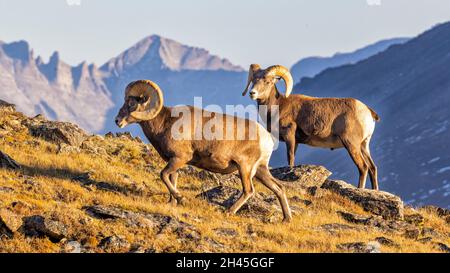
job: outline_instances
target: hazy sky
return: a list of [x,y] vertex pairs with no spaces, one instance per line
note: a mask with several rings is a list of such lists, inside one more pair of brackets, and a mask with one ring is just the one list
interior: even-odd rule
[[[148,35],[158,34],[189,45],[206,48],[211,52],[245,67],[254,62],[269,65],[277,63],[289,66],[303,57],[314,55],[325,55],[352,50],[384,38],[414,36],[438,23],[450,21],[450,0],[264,0],[120,0],[0,0],[0,40],[7,42],[23,39],[28,41],[35,50],[35,55],[42,55],[46,61],[53,50],[58,50],[65,61],[73,65],[85,60],[100,65]],[[368,2],[381,2],[381,5],[369,5]],[[81,5],[68,5],[79,1]]]

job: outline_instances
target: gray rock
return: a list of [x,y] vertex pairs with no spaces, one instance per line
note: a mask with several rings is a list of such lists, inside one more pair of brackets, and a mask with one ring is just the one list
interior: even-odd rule
[[431,237],[426,237],[418,239],[417,240],[418,242],[423,243],[428,243],[432,241],[434,239]]
[[226,245],[211,238],[207,237],[204,239],[204,243],[201,245],[200,246],[200,251],[206,253],[215,253],[226,252]]
[[[304,204],[306,206],[310,206],[312,205],[312,201],[300,198],[299,196],[294,196],[290,198],[289,197],[289,202],[296,202]],[[278,200],[274,195],[273,197],[274,201],[278,201]]]
[[129,253],[136,253],[134,254],[142,253],[146,253],[146,249],[143,246],[134,244],[134,245],[131,246]]
[[82,173],[72,178],[73,181],[75,181],[79,182],[84,185],[87,184],[92,184],[94,182],[92,178],[92,172],[84,172],[86,173]]
[[379,242],[375,241],[370,241],[372,242],[368,242],[366,249],[367,252],[370,253],[381,253],[381,244]]
[[441,251],[443,252],[450,253],[450,247],[443,243],[438,242],[438,243],[435,244],[436,248]]
[[318,189],[318,187],[316,186],[311,186],[313,187],[308,187],[307,189],[307,193],[312,196],[316,196]]
[[93,172],[86,172],[78,175],[72,178],[72,182],[73,181],[79,182],[86,190],[92,191],[95,189],[112,192],[121,193],[126,195],[130,192],[136,192],[137,190],[135,189],[127,188],[123,186],[120,186],[116,184],[100,181],[96,181],[93,177]]
[[364,216],[346,212],[340,211],[336,212],[344,219],[349,222],[351,223],[367,225],[371,224],[375,224],[372,222],[374,218],[372,217]]
[[66,243],[65,243],[61,251],[61,252],[66,253],[81,253],[82,251],[82,247],[80,243],[76,241],[70,241]]
[[218,228],[214,229],[215,233],[220,236],[229,237],[235,237],[239,235],[237,231],[235,229],[229,228]]
[[58,149],[57,153],[59,154],[66,153],[78,153],[80,152],[80,148],[78,147],[69,145],[65,143],[61,143],[58,145]]
[[16,106],[13,104],[7,102],[0,99],[0,109],[4,111],[7,110],[5,111],[10,111],[12,112],[16,111]]
[[413,225],[419,226],[423,224],[424,220],[424,217],[420,214],[416,213],[418,214],[405,215],[404,218],[405,221]]
[[134,139],[131,133],[129,132],[117,132],[116,135],[117,138],[124,138],[130,140],[134,140]]
[[89,215],[96,218],[105,220],[112,219],[112,220],[121,219],[128,223],[130,226],[137,227],[148,227],[153,228],[156,234],[162,234],[166,232],[170,232],[176,234],[180,240],[201,240],[201,233],[193,226],[187,223],[178,220],[170,216],[154,213],[136,212],[125,210],[118,208],[101,206],[97,205],[98,206],[88,206],[84,208]]
[[90,136],[92,137],[88,137],[85,141],[84,140],[80,147],[83,151],[92,155],[100,156],[101,155],[105,156],[109,154],[107,153],[106,149],[100,144],[98,143],[102,143],[102,138],[101,140],[99,136]]
[[82,143],[87,137],[86,132],[74,124],[66,122],[51,121],[43,120],[31,120],[26,124],[30,132],[33,136],[42,138],[50,142],[58,144],[65,144],[76,147],[80,147]]
[[111,132],[109,132],[105,134],[105,137],[108,138],[113,138],[116,136]]
[[99,244],[98,247],[102,249],[107,252],[122,252],[127,251],[130,249],[131,245],[126,239],[120,236],[113,235],[102,239]]
[[375,240],[376,241],[382,245],[393,247],[399,247],[399,244],[396,243],[392,240],[388,238],[384,237],[376,237]]
[[19,169],[20,167],[20,165],[14,160],[9,156],[1,151],[0,152],[0,168],[15,169]]
[[15,232],[19,229],[22,224],[22,221],[20,216],[9,210],[5,209],[0,209],[0,236],[3,235],[8,237],[9,238],[13,238]]
[[423,227],[421,233],[421,235],[427,237],[427,236],[434,237],[440,237],[442,238],[446,236],[444,236],[433,228],[427,227]]
[[377,242],[370,242],[366,244],[367,243],[361,242],[355,242],[351,243],[337,244],[337,248],[346,252],[359,253],[381,253],[380,249],[381,247],[379,243]]
[[24,223],[23,224],[23,228],[25,235],[32,236],[44,236],[48,237],[51,241],[56,242],[60,241],[67,236],[67,227],[63,224],[57,221],[50,220],[43,217],[39,215],[32,216],[23,218]]
[[420,235],[420,230],[416,228],[409,228],[411,229],[406,229],[403,234],[403,235],[405,238],[417,240]]
[[150,248],[145,249],[144,253],[156,253],[157,252],[156,248],[152,247],[148,247]]
[[[271,172],[274,177],[285,182],[285,185],[296,188],[305,189],[309,187],[320,187],[331,174],[332,173],[322,166],[305,165],[301,165],[291,168],[287,167],[271,169]],[[206,183],[205,190],[218,186],[228,186],[233,187],[241,183],[238,173],[227,174],[225,175],[209,172],[210,171],[201,170],[191,166],[187,166],[179,171],[180,173],[196,177]]]
[[432,212],[436,213],[439,217],[443,217],[450,216],[450,209],[437,207],[436,206],[428,205],[426,206],[423,207],[423,208]]
[[356,230],[360,230],[360,228],[348,225],[336,223],[332,223],[328,224],[325,224],[320,226],[319,229],[324,230],[328,232],[333,235],[341,233],[343,231]]
[[417,227],[404,221],[396,220],[388,220],[384,219],[380,216],[374,215],[376,216],[368,216],[355,214],[346,212],[338,211],[338,214],[345,220],[351,223],[374,227],[384,232],[389,232],[393,233],[402,234],[406,237],[411,238],[417,238],[420,232]]
[[[265,197],[258,193],[255,193],[254,196],[247,201],[238,212],[238,216],[239,215],[256,218],[266,222],[269,222],[274,220],[272,217],[275,213],[281,211],[278,203],[271,204],[271,202],[266,202]],[[198,198],[202,198],[211,204],[219,207],[224,209],[228,209],[234,204],[241,194],[241,191],[235,188],[227,186],[219,186],[204,192],[197,196]]]
[[450,224],[450,209],[437,207],[435,206],[430,205],[423,207],[423,208],[434,213],[439,217],[443,219],[447,224]]
[[233,186],[240,185],[241,181],[237,173],[227,174],[220,174],[211,172],[204,170],[198,169],[192,166],[188,166],[179,170],[179,173],[183,175],[187,175],[195,177],[203,182],[203,190],[207,190],[213,187],[220,186],[220,185]]
[[136,217],[134,213],[116,208],[112,207],[96,206],[87,206],[89,207],[84,207],[85,211],[91,216],[100,219],[126,219]]
[[324,167],[320,166],[308,165],[301,165],[293,167],[285,167],[272,169],[271,172],[274,177],[280,180],[287,182],[294,182],[292,183],[284,183],[288,185],[295,186],[304,188],[315,187],[321,187],[326,180],[332,173]]
[[2,192],[9,193],[14,191],[14,189],[10,187],[2,187],[4,186],[0,187],[0,192]]
[[327,180],[322,186],[322,188],[332,191],[350,200],[359,205],[367,211],[377,215],[379,215],[386,219],[403,219],[403,202],[399,197],[389,193],[381,191],[375,191],[367,189],[359,189],[343,181]]

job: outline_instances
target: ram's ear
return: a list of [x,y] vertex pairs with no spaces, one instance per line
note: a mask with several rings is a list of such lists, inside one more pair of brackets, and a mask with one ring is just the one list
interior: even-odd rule
[[242,92],[242,96],[245,96],[248,91],[249,88],[251,83],[253,80],[254,76],[261,68],[259,64],[251,64],[249,70],[248,79],[246,87],[243,93]]
[[280,91],[279,93],[278,89],[276,89],[275,93],[275,97],[277,100],[280,96]]

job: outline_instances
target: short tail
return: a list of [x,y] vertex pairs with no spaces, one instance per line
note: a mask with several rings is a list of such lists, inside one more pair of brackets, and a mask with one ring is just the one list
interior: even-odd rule
[[379,122],[381,120],[379,116],[374,110],[369,107],[367,108],[369,109],[374,120],[374,121]]

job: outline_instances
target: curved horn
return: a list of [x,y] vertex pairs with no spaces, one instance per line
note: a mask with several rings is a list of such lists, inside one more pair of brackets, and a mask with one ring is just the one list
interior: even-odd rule
[[139,80],[129,84],[126,89],[126,97],[133,96],[139,97],[143,97],[145,101],[142,105],[144,106],[144,111],[136,111],[129,114],[134,118],[143,121],[153,119],[161,110],[163,106],[163,96],[161,90],[157,84],[149,80]]
[[286,89],[285,96],[288,97],[291,93],[293,89],[293,79],[291,74],[287,68],[283,66],[279,65],[275,65],[266,69],[267,73],[280,77],[285,81]]
[[248,90],[253,79],[255,73],[259,71],[261,69],[260,65],[256,64],[251,64],[249,69],[248,80],[246,87],[243,93],[242,92],[242,96],[245,96],[248,91]]

